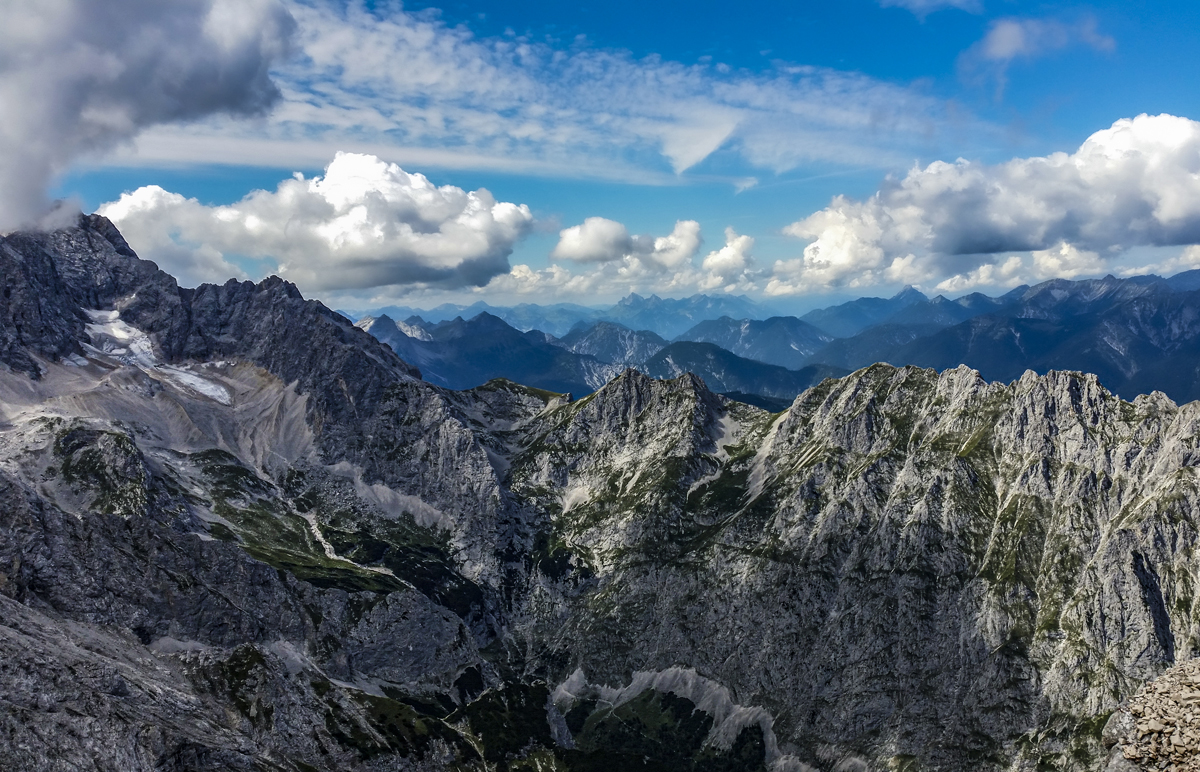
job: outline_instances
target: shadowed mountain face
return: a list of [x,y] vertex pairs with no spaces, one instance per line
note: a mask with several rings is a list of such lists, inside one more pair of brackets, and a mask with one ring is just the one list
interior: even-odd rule
[[826,378],[844,375],[847,371],[825,365],[811,366],[796,371],[739,357],[713,344],[683,341],[669,344],[637,369],[655,378],[674,378],[687,373],[699,374],[709,387],[719,392],[735,392],[777,398],[789,399]]
[[[660,355],[665,342],[649,331],[636,332],[610,322],[579,326],[560,341],[536,332],[518,333],[492,316],[489,323],[448,322],[408,330],[429,337],[431,342],[416,342],[405,336],[387,338],[395,350],[422,369],[433,382],[461,388],[477,385],[492,377],[505,377],[552,390],[571,387],[577,395],[590,392],[627,365],[658,375],[692,371],[721,391],[778,398],[795,396],[788,384],[811,385],[825,376],[881,362],[946,369],[965,364],[996,380],[1013,380],[1029,368],[1038,373],[1064,367],[1097,374],[1106,386],[1128,397],[1160,389],[1176,400],[1200,399],[1200,330],[1196,327],[1197,303],[1185,274],[1175,280],[1146,277],[1074,281],[1056,280],[1014,290],[996,299],[974,293],[951,301],[939,296],[930,300],[908,291],[889,300],[865,299],[829,309],[825,318],[850,329],[868,317],[884,319],[849,337],[835,339],[795,317],[775,317],[761,321],[725,318],[702,322],[680,336],[683,340],[715,344],[732,356],[698,349],[676,349],[669,367]],[[806,372],[799,377],[766,370],[760,365],[776,365]],[[475,333],[467,338],[452,332],[465,324],[478,324]],[[556,345],[580,357],[576,360],[552,350]],[[372,331],[380,335],[386,326],[373,322]]]
[[814,354],[831,341],[832,337],[813,326],[793,317],[773,317],[760,321],[747,319],[736,320],[726,316],[719,319],[702,322],[679,336],[676,340],[709,343],[714,344],[744,358],[791,369],[798,369],[804,366]]
[[[452,389],[471,388],[499,377],[551,391],[568,392],[578,396],[587,395],[629,366],[657,377],[673,378],[686,372],[695,373],[718,392],[735,392],[755,405],[780,407],[777,400],[789,400],[823,378],[845,374],[846,370],[820,365],[795,371],[737,356],[712,344],[683,342],[670,344],[650,331],[633,331],[615,323],[601,322],[588,327],[580,326],[559,340],[538,331],[519,332],[495,316],[482,314],[468,321],[460,319],[417,327],[404,323],[407,333],[388,317],[366,318],[357,325],[388,344],[398,355],[419,367],[426,381]],[[426,339],[413,338],[412,334],[422,334]]]
[[[457,392],[426,382],[390,349],[278,279],[183,290],[151,264],[138,260],[103,219],[85,218],[73,229],[3,238],[5,301],[0,312],[0,604],[0,769],[318,772],[658,769],[662,770],[1037,769],[1119,772],[1123,757],[1107,747],[1105,725],[1147,681],[1200,653],[1195,591],[1200,530],[1196,442],[1200,403],[1177,406],[1161,394],[1121,402],[1090,375],[1058,372],[992,384],[965,367],[941,371],[878,365],[806,389],[778,415],[723,398],[690,373],[659,381],[629,369],[581,400],[498,380]],[[1187,293],[1172,306],[1153,294],[1095,306],[1101,316],[1121,310],[1161,347],[1189,339]],[[656,354],[666,364],[692,350],[719,366],[728,353],[708,343],[673,343]],[[428,343],[467,340],[496,321],[432,326]],[[1054,319],[1025,319],[1022,336]]]
[[944,328],[939,325],[910,325],[883,323],[869,328],[852,337],[833,340],[810,358],[825,365],[853,370],[880,362],[892,363],[904,346],[933,334]]
[[554,339],[539,331],[520,332],[497,317],[482,313],[470,320],[456,319],[408,331],[422,331],[427,339],[415,338],[401,331],[390,318],[369,319],[359,323],[360,327],[388,344],[399,356],[422,370],[425,380],[452,389],[473,388],[495,378],[505,378],[538,388],[561,393],[588,394],[622,369],[589,355],[575,353],[554,344]]
[[[1107,387],[1129,398],[1158,389],[1178,401],[1200,399],[1200,292],[1176,292],[1165,281],[1150,276],[1127,281],[1109,277],[1092,281],[1054,281],[1026,290],[1015,304],[996,314],[989,314],[904,342],[902,336],[895,337],[896,346],[889,355],[877,357],[895,364],[910,364],[942,369],[964,364],[979,370],[986,379],[1009,380],[1019,377],[1026,369],[1042,372],[1063,368],[1095,373]],[[888,331],[882,327],[846,341],[838,341],[816,357],[822,361],[858,366],[873,353],[883,354],[882,348],[866,349],[859,359],[835,356],[865,339]]]
[[626,365],[636,365],[646,361],[667,345],[667,341],[656,334],[647,330],[636,331],[612,322],[600,322],[590,326],[579,324],[555,343],[575,353],[590,355],[604,362]]
[[838,305],[812,311],[802,316],[801,320],[821,330],[831,336],[839,338],[852,336],[876,324],[880,323],[913,304],[928,302],[928,297],[916,290],[910,287],[890,298],[861,298]]
[[[739,298],[722,299],[697,296],[679,301],[631,296],[607,311],[563,306],[526,306],[494,310],[508,320],[520,308],[524,325],[540,314],[573,314],[573,328],[561,339],[547,341],[605,364],[637,366],[648,361],[665,343],[657,333],[594,319],[610,316],[651,319],[704,319],[677,336],[677,340],[713,343],[744,359],[796,369],[818,364],[850,370],[880,361],[946,368],[965,363],[997,378],[1017,378],[1026,368],[1041,372],[1062,366],[1097,372],[1105,384],[1128,396],[1160,389],[1181,400],[1196,398],[1193,334],[1179,296],[1200,290],[1196,271],[1165,279],[1153,276],[1088,280],[1052,280],[1032,287],[1022,286],[994,299],[976,292],[951,300],[941,296],[930,299],[910,288],[889,299],[864,298],[795,317],[754,318],[763,310]],[[585,383],[592,389],[617,370],[583,368],[584,376],[554,377],[556,385]],[[512,363],[485,374],[537,378],[537,374]],[[435,366],[430,375],[437,383],[472,383],[480,379],[478,372],[467,380],[439,375]],[[405,327],[410,337],[426,338],[434,325],[417,320],[418,325]],[[744,317],[712,318],[723,304],[743,310]],[[414,362],[433,362],[424,352],[405,349]],[[566,317],[545,321],[557,330]],[[406,342],[388,339],[403,348]]]

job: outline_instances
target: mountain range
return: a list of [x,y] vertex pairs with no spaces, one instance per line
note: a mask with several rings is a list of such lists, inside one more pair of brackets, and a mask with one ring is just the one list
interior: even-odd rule
[[[951,320],[938,325],[925,313],[917,324],[906,324],[895,317],[852,337],[836,341],[809,360],[852,369],[879,361],[944,369],[964,364],[978,370],[986,379],[1015,380],[1026,370],[1041,372],[1062,368],[1095,373],[1108,388],[1127,397],[1158,390],[1181,402],[1200,398],[1200,328],[1194,320],[1200,315],[1200,295],[1192,287],[1196,276],[1191,272],[1167,279],[1149,276],[1120,279],[1110,276],[1094,280],[1054,280],[1012,292],[996,300],[1003,304],[977,305],[986,311],[956,323]],[[910,305],[903,314],[929,306],[933,302]]]
[[623,369],[586,354],[576,354],[552,343],[550,336],[539,331],[520,332],[499,318],[487,313],[481,313],[469,320],[458,318],[422,327],[404,326],[421,330],[423,337],[413,337],[404,333],[390,317],[365,317],[356,325],[391,346],[401,358],[419,368],[427,381],[452,389],[472,388],[501,377],[551,391],[584,395],[604,384]]
[[[94,215],[53,233],[10,233],[0,245],[0,706],[0,769],[281,772],[408,770],[1033,770],[1122,772],[1140,743],[1167,735],[1138,731],[1130,701],[1197,653],[1198,461],[1195,452],[1200,403],[1177,405],[1160,392],[1123,402],[1089,374],[1057,371],[991,383],[966,366],[941,371],[877,364],[809,387],[778,413],[719,396],[691,372],[660,381],[630,368],[578,400],[500,379],[463,391],[432,384],[391,348],[278,278],[186,289],[134,253],[110,222]],[[1100,316],[1186,293],[1099,282],[1075,300]],[[424,342],[470,334],[464,323],[451,323]]]
[[647,298],[633,292],[611,307],[593,308],[567,303],[549,305],[521,304],[511,307],[495,307],[481,301],[470,305],[446,304],[425,310],[396,306],[389,306],[362,312],[340,311],[344,316],[355,321],[368,317],[388,316],[393,319],[405,319],[416,316],[433,323],[450,321],[457,317],[470,319],[483,312],[498,317],[520,331],[538,330],[561,337],[579,325],[590,326],[599,322],[613,322],[632,329],[651,331],[665,338],[673,338],[698,322],[723,316],[757,318],[770,315],[770,309],[744,296],[720,295],[716,296],[696,295],[681,299],[666,299],[653,295]]
[[459,318],[434,324],[414,316],[399,324],[387,317],[365,317],[355,324],[392,348],[402,359],[418,367],[426,381],[452,389],[469,389],[499,377],[540,389],[579,396],[588,395],[630,366],[657,377],[673,378],[685,372],[696,373],[720,393],[733,393],[752,404],[782,408],[799,392],[826,377],[846,374],[844,369],[822,365],[793,370],[744,358],[711,344],[684,341],[669,343],[651,331],[635,331],[612,322],[602,322],[589,326],[579,325],[560,340],[538,330],[520,332],[492,314],[482,313],[469,320]]
[[[735,318],[724,315],[689,326],[671,340],[649,329],[637,330],[612,321],[579,321],[562,338],[536,329],[521,333],[491,314],[433,324],[416,315],[399,324],[369,317],[359,323],[423,370],[430,381],[453,388],[471,388],[497,376],[551,390],[588,394],[626,366],[659,376],[690,370],[722,393],[739,393],[770,405],[769,399],[789,399],[826,376],[836,376],[878,362],[948,369],[965,363],[989,379],[1011,381],[1027,370],[1044,373],[1059,367],[1094,373],[1106,387],[1129,398],[1159,389],[1179,402],[1200,398],[1200,276],[1194,271],[1166,279],[1154,276],[1050,281],[1031,287],[1023,286],[995,298],[975,293],[952,300],[939,296],[931,299],[910,288],[889,299],[863,298],[797,317]],[[701,315],[714,305],[699,297],[675,303]],[[721,351],[683,344],[710,344]],[[624,305],[641,309],[641,299]],[[470,328],[470,336],[451,332]]]

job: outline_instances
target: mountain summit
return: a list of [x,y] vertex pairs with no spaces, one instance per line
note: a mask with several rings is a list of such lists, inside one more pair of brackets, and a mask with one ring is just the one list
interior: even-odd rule
[[[1166,741],[1130,730],[1129,699],[1196,652],[1195,555],[1200,524],[1195,452],[1200,403],[1178,406],[1159,393],[1122,402],[1090,375],[1062,371],[991,384],[965,366],[941,371],[879,364],[812,386],[777,414],[723,398],[690,372],[664,381],[627,369],[582,400],[497,379],[461,392],[430,384],[389,348],[278,278],[187,289],[133,253],[102,218],[86,218],[70,229],[4,237],[0,427],[0,767],[7,769],[248,770],[695,769],[1119,770],[1125,753]],[[470,337],[469,321],[428,331]]]

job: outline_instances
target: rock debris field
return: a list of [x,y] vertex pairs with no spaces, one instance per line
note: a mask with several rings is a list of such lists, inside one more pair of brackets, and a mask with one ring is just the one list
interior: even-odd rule
[[1146,686],[1131,698],[1129,708],[1133,725],[1120,740],[1122,755],[1138,768],[1173,770],[1177,772],[1200,771],[1200,659],[1193,659],[1169,670]]

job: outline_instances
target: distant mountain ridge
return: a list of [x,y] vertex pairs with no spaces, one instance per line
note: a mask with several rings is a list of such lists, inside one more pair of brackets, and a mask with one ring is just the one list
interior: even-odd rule
[[425,381],[456,390],[474,388],[499,377],[544,390],[581,396],[596,390],[629,366],[657,378],[674,378],[688,371],[701,377],[714,391],[740,394],[742,401],[776,407],[825,378],[843,375],[849,371],[824,364],[793,370],[741,357],[710,343],[681,341],[670,344],[652,332],[632,330],[611,322],[602,322],[586,328],[581,326],[560,340],[540,331],[521,332],[495,316],[483,312],[470,320],[456,319],[415,328],[427,339],[415,339],[401,330],[401,324],[412,330],[413,325],[395,322],[386,316],[361,319],[356,326],[390,346],[401,358],[419,368]]
[[689,341],[715,344],[739,356],[791,369],[798,369],[807,365],[812,356],[832,341],[833,337],[814,326],[794,317],[772,317],[765,320],[737,319],[724,316],[716,320],[703,321],[677,337],[676,341]]
[[790,399],[827,378],[844,376],[850,371],[826,365],[811,365],[800,370],[793,370],[740,357],[712,343],[684,341],[677,341],[664,348],[637,369],[657,379],[674,379],[686,373],[700,374],[708,388],[721,393],[740,393],[783,399]]
[[459,317],[469,319],[486,312],[501,319],[520,331],[539,330],[561,338],[578,325],[588,326],[600,322],[613,322],[635,330],[649,330],[669,340],[699,322],[723,316],[761,318],[773,315],[772,310],[744,296],[721,295],[711,296],[700,294],[681,299],[666,299],[653,295],[646,297],[634,293],[627,296],[611,307],[593,308],[567,303],[549,305],[521,304],[511,307],[499,307],[480,302],[469,305],[445,304],[425,310],[399,306],[390,306],[363,312],[339,311],[353,320],[386,315],[393,319],[406,319],[415,315],[434,324]]
[[668,341],[648,330],[634,330],[613,322],[599,322],[589,327],[581,324],[553,343],[576,353],[594,356],[600,360],[616,364],[633,365],[646,361],[667,345]]
[[[783,399],[796,384],[812,385],[815,374],[849,372],[878,362],[948,369],[964,363],[992,379],[1011,381],[1028,369],[1040,372],[1066,368],[1095,373],[1107,387],[1128,398],[1157,389],[1180,401],[1200,399],[1200,329],[1192,320],[1200,311],[1200,273],[1190,272],[1166,279],[1155,276],[1077,280],[1058,279],[1017,288],[995,298],[976,292],[951,300],[941,296],[929,298],[911,287],[890,298],[862,298],[798,317],[734,318],[728,315],[702,321],[675,335],[674,343],[709,343],[723,352],[675,347],[669,367],[659,354],[670,345],[664,335],[610,321],[581,321],[560,338],[540,330],[520,332],[494,314],[433,323],[414,316],[403,322],[369,318],[359,322],[440,385],[468,389],[492,377],[506,377],[545,389],[587,393],[630,365],[652,374],[678,374],[682,361],[719,391]],[[729,306],[748,310],[740,298],[723,305],[704,295],[677,301],[631,296],[617,306],[627,319],[656,321],[660,328],[679,328],[685,320]],[[456,344],[453,330],[464,329],[481,316],[490,321],[474,326],[471,341]],[[762,369],[759,364],[787,369],[788,376]],[[674,324],[664,324],[662,314],[679,313]]]
[[1011,382],[1027,370],[1043,373],[1060,368],[1095,373],[1106,387],[1127,398],[1159,389],[1181,403],[1200,398],[1200,293],[1200,275],[1190,272],[1166,279],[1154,276],[1076,280],[1053,279],[1031,287],[1020,287],[995,299],[975,294],[951,302],[941,298],[906,305],[882,323],[868,327],[853,336],[832,341],[808,361],[854,369],[878,362],[946,369],[965,364],[989,379]]
[[391,347],[402,359],[421,369],[424,380],[444,387],[459,390],[479,386],[495,378],[504,378],[538,388],[560,393],[587,394],[598,388],[624,369],[586,354],[576,354],[552,343],[553,338],[540,331],[521,332],[490,313],[481,313],[469,320],[460,317],[421,328],[427,339],[411,337],[387,316],[362,320],[356,325]]

